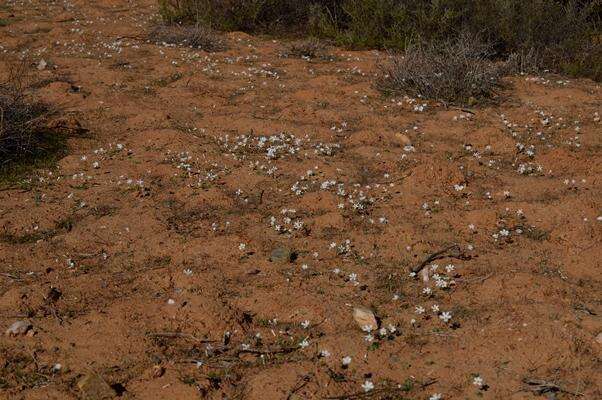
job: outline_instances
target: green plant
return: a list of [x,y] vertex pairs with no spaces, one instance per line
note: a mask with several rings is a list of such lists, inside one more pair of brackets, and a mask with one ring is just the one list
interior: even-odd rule
[[241,30],[261,33],[312,36],[332,39],[341,45],[353,48],[382,48],[403,50],[410,44],[426,44],[457,37],[467,32],[492,45],[490,57],[506,59],[512,53],[525,54],[533,49],[546,67],[569,73],[602,79],[602,58],[600,24],[602,12],[602,0],[480,0],[311,0],[307,1],[285,0],[159,0],[161,14],[166,22],[200,23],[218,30]]

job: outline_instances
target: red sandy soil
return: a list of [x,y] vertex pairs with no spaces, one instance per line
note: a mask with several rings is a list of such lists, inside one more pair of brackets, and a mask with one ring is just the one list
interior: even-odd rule
[[[439,392],[444,399],[543,399],[525,379],[538,379],[557,385],[557,399],[601,399],[601,374],[602,142],[600,86],[592,81],[553,76],[507,78],[497,103],[467,112],[420,100],[383,97],[373,86],[386,53],[328,49],[332,58],[308,60],[282,56],[289,43],[240,33],[225,34],[230,49],[218,53],[150,43],[146,34],[158,20],[154,1],[9,1],[0,6],[0,17],[10,22],[0,29],[1,72],[18,53],[27,54],[40,82],[36,97],[64,107],[63,119],[79,121],[89,132],[70,135],[68,155],[54,168],[39,171],[0,192],[0,323],[3,331],[19,319],[32,325],[28,335],[0,337],[0,399],[82,399],[77,382],[92,372],[119,388],[123,399],[310,399],[337,398],[426,399]],[[363,332],[353,318],[353,308],[371,307],[387,334]],[[433,253],[455,243],[449,257],[435,260],[415,277],[409,271]],[[298,255],[292,263],[269,259],[273,248],[288,247]],[[341,367],[345,356],[352,357],[349,367]],[[48,65],[39,71],[34,67],[43,59]]]

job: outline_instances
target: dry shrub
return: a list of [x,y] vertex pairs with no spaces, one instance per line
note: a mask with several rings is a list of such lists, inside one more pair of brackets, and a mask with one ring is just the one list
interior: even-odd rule
[[288,49],[285,54],[286,56],[310,58],[327,57],[326,46],[323,42],[316,38],[311,37],[304,40],[296,41],[290,44]]
[[0,83],[0,169],[5,170],[9,164],[39,157],[54,152],[59,144],[47,127],[48,117],[57,112],[57,110],[42,102],[33,99],[25,83],[26,77],[26,64],[22,63],[12,67],[7,79]]
[[219,35],[210,29],[198,24],[193,26],[171,25],[160,25],[156,27],[150,32],[149,37],[153,42],[163,44],[168,44],[195,48],[210,52],[225,50],[227,48],[226,41]]
[[381,66],[383,76],[377,84],[381,90],[394,94],[400,93],[432,99],[448,103],[466,104],[492,97],[499,86],[501,77],[504,71],[503,67],[489,59],[489,47],[478,41],[474,36],[463,35],[454,40],[424,45],[413,45],[408,47],[404,55],[393,55],[389,64]]
[[516,74],[521,74],[538,73],[545,67],[539,52],[532,48],[532,49],[517,52],[510,54],[504,65],[504,72],[509,75]]

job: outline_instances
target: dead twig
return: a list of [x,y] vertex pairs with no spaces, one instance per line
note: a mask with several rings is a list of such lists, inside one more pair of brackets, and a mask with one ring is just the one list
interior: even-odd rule
[[18,281],[22,281],[24,280],[15,275],[8,273],[0,273],[0,275],[13,280]]
[[539,379],[526,378],[522,381],[529,386],[526,389],[540,395],[560,392],[577,396],[583,396],[583,393],[574,392],[567,390],[560,386],[551,382]]
[[215,343],[220,342],[216,340],[212,340],[202,339],[198,338],[193,335],[179,332],[156,332],[154,333],[148,333],[147,336],[155,338],[181,338],[191,340],[200,343]]
[[307,374],[303,376],[302,376],[299,381],[289,392],[286,398],[288,400],[290,400],[293,395],[300,390],[310,382],[312,375],[313,374]]
[[434,261],[438,259],[445,258],[452,258],[464,260],[468,260],[472,257],[464,253],[458,244],[454,244],[431,254],[423,260],[420,264],[416,265],[411,268],[411,272],[416,273],[420,272],[425,266]]

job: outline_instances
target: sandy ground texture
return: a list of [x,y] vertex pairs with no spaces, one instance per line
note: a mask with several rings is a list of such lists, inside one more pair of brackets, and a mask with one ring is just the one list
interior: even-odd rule
[[601,89],[595,82],[548,75],[508,78],[497,102],[468,112],[419,99],[383,97],[374,87],[374,78],[387,55],[376,51],[354,52],[329,47],[327,56],[309,60],[285,56],[287,42],[235,33],[225,35],[229,49],[215,53],[151,43],[146,35],[156,22],[157,6],[152,0],[8,1],[0,5],[0,69],[6,73],[6,61],[21,53],[29,56],[40,84],[35,96],[64,108],[62,119],[85,127],[69,137],[69,152],[54,168],[39,171],[0,192],[0,398],[5,399],[296,399],[601,399],[602,127],[600,121]]

